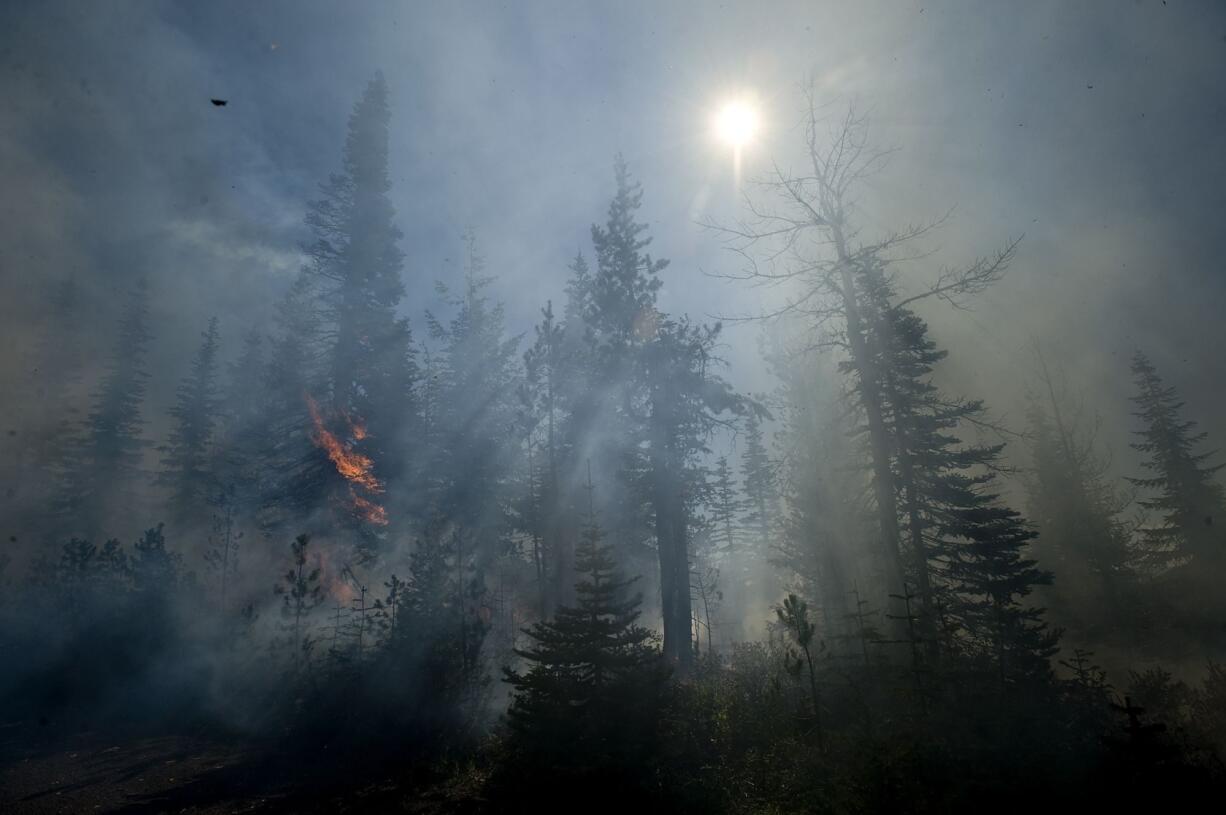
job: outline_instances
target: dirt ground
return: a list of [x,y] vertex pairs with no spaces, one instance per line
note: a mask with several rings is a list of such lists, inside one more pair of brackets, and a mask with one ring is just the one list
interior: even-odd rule
[[141,813],[167,812],[220,813],[260,811],[286,797],[290,790],[271,789],[263,794],[256,793],[261,780],[253,777],[252,755],[232,744],[181,736],[142,737],[118,742],[93,733],[44,736],[8,729],[0,753],[0,810],[16,813],[81,813],[104,812]]
[[319,769],[344,763],[345,756],[320,755],[318,769],[289,765],[267,750],[237,741],[201,736],[172,735],[115,737],[89,732],[61,734],[27,725],[0,725],[0,813],[190,813],[381,812],[446,813],[477,812],[483,808],[477,794],[453,782],[420,786],[389,777],[374,780],[338,777]]

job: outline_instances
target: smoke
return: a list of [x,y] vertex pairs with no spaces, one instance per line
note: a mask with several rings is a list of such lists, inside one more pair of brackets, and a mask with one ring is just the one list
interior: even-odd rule
[[[148,279],[153,300],[150,394],[143,411],[146,439],[164,439],[175,388],[209,316],[220,317],[224,356],[234,358],[245,330],[270,330],[271,310],[303,261],[305,205],[338,164],[350,107],[369,76],[382,69],[392,89],[392,193],[404,239],[407,314],[420,334],[436,280],[460,277],[463,229],[478,232],[513,334],[529,331],[547,298],[560,303],[567,266],[578,248],[590,257],[590,224],[602,221],[612,189],[611,157],[620,149],[643,186],[654,255],[669,258],[660,309],[697,318],[761,313],[774,295],[740,288],[707,275],[737,270],[739,263],[699,222],[735,218],[756,174],[802,163],[799,85],[811,76],[834,110],[855,99],[869,111],[874,144],[897,150],[856,202],[865,238],[952,214],[900,271],[904,291],[1023,236],[1008,277],[961,312],[939,306],[923,310],[938,344],[953,352],[937,376],[951,393],[983,398],[1007,426],[1019,431],[1036,342],[1104,419],[1102,443],[1117,456],[1117,474],[1131,474],[1128,359],[1136,347],[1147,351],[1213,439],[1226,438],[1220,403],[1226,360],[1215,351],[1226,285],[1217,238],[1226,204],[1226,96],[1222,76],[1226,14],[1218,4],[1033,3],[1007,10],[954,3],[682,3],[625,3],[590,9],[566,5],[236,3],[8,4],[0,14],[0,162],[6,180],[0,191],[0,391],[4,537],[23,567],[49,553],[28,519],[44,497],[26,487],[31,439],[51,434],[65,415],[79,416],[109,350],[126,293],[137,279]],[[393,510],[365,457],[353,452],[362,417],[347,417],[340,437],[313,408],[316,440],[348,479],[355,511],[381,527]],[[235,673],[228,628],[199,636],[211,646],[190,655],[154,647],[147,678],[124,693],[189,684],[220,695],[206,678]],[[289,545],[249,536],[238,555],[250,566],[232,591],[233,608],[254,607],[253,638],[273,636],[280,612],[266,576],[283,573]],[[729,158],[707,138],[709,111],[738,87],[754,89],[763,103],[763,138],[746,152],[742,187],[737,188]],[[741,392],[772,392],[779,383],[761,359],[760,323],[730,323],[722,339],[728,377]],[[340,543],[320,538],[315,552],[330,601],[352,607],[357,579]],[[39,370],[39,349],[61,333],[83,352],[72,383],[66,370]],[[210,585],[200,559],[207,529],[170,530],[199,585]],[[406,575],[410,542],[394,539],[378,570],[360,579],[379,590],[392,573]],[[66,280],[78,286],[69,324],[52,315],[52,292]],[[155,520],[160,494],[145,495],[148,515],[113,533],[126,543]],[[66,381],[62,405],[43,405],[40,388]],[[52,647],[47,665],[29,666],[23,676],[43,676],[64,652]],[[649,565],[654,554],[639,542],[633,562]],[[612,469],[595,473],[601,489],[612,491]],[[716,452],[735,451],[736,439],[718,436]],[[180,621],[194,619],[185,600],[174,607]]]

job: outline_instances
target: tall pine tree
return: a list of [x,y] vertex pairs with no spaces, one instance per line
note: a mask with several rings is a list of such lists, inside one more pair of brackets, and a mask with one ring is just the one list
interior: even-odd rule
[[1150,360],[1138,351],[1131,362],[1137,388],[1135,416],[1143,423],[1134,448],[1147,456],[1143,466],[1151,475],[1129,480],[1152,495],[1141,504],[1156,514],[1157,522],[1142,531],[1146,558],[1157,569],[1186,565],[1193,569],[1211,570],[1219,576],[1226,561],[1226,538],[1221,530],[1226,522],[1226,503],[1221,486],[1213,478],[1225,464],[1208,464],[1214,452],[1197,452],[1208,434],[1196,431],[1196,423],[1180,416],[1184,405],[1173,387],[1165,385]]
[[220,400],[217,382],[219,343],[218,320],[215,316],[209,320],[200,345],[192,361],[189,373],[176,390],[176,401],[169,411],[173,424],[166,444],[160,448],[163,456],[158,482],[169,489],[172,516],[175,521],[186,524],[200,521],[204,517],[208,500],[214,497],[217,487],[213,463],[214,441],[219,422]]
[[145,478],[144,453],[149,444],[140,433],[145,422],[141,414],[149,377],[145,362],[152,337],[149,326],[149,298],[147,285],[142,279],[131,290],[109,361],[101,379],[93,393],[89,412],[76,433],[65,438],[59,453],[59,484],[55,505],[58,533],[93,537],[108,529],[123,531],[138,525],[139,503]]

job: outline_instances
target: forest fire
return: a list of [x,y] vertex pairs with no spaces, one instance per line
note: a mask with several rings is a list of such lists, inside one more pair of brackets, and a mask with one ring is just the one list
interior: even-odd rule
[[[357,493],[358,487],[372,494],[380,494],[385,490],[373,471],[373,459],[352,450],[351,445],[339,438],[326,427],[318,405],[309,394],[305,397],[313,425],[312,441],[327,454],[337,471],[348,483],[352,509],[357,516],[369,523],[381,526],[388,525],[387,511],[383,506]],[[345,419],[349,427],[349,436],[354,441],[364,440],[368,435],[364,425],[345,414]]]

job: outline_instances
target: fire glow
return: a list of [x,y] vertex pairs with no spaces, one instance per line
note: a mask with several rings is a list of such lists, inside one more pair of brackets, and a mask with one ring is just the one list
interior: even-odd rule
[[[339,474],[347,481],[351,500],[351,507],[357,516],[370,523],[381,526],[388,525],[388,517],[386,509],[378,503],[359,494],[357,488],[376,496],[385,490],[373,472],[373,462],[371,458],[353,450],[350,444],[340,439],[326,427],[318,405],[308,394],[306,400],[313,425],[312,441],[326,453]],[[344,419],[349,426],[349,437],[355,441],[361,441],[368,436],[364,426],[346,414]]]

